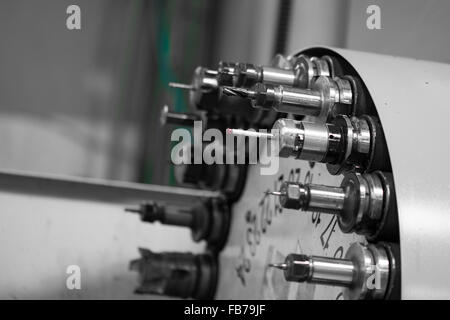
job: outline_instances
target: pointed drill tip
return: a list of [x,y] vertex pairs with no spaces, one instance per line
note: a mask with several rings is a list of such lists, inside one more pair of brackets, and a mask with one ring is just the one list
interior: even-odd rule
[[265,194],[267,195],[282,196],[283,194],[282,192],[270,191],[266,191]]
[[285,263],[272,263],[267,266],[275,268],[282,270],[286,270],[287,268],[287,264]]
[[138,213],[140,214],[142,212],[140,208],[125,208],[125,211],[128,212],[134,213]]

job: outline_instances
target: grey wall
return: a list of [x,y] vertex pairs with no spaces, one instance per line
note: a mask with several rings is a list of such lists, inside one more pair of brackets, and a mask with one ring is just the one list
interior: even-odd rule
[[[433,0],[429,1],[413,0],[294,0],[293,14],[291,23],[289,53],[312,45],[324,45],[342,47],[357,50],[443,62],[449,62],[450,42],[448,35],[450,28],[450,20],[448,16],[450,9],[450,2],[445,0]],[[369,5],[378,5],[381,10],[381,30],[369,30],[366,26],[367,15],[366,10]]]
[[[341,47],[365,51],[445,62],[449,62],[450,42],[448,35],[450,24],[448,17],[450,10],[450,2],[445,0],[432,0],[428,1],[416,0],[293,0],[288,39],[287,54],[309,46],[322,45]],[[218,37],[219,43],[218,58],[224,57],[237,60],[245,60],[260,63],[267,63],[271,57],[275,32],[278,1],[236,1],[232,0],[227,2],[221,18],[223,27]],[[370,30],[366,27],[367,7],[372,4],[379,5],[381,10],[381,30]]]
[[221,7],[219,28],[216,37],[216,48],[215,50],[216,60],[252,62],[262,64],[266,63],[272,58],[275,39],[279,0],[227,0],[222,3]]
[[[450,2],[445,0],[431,0],[427,1],[415,0],[390,0],[362,1],[352,0],[350,5],[346,44],[348,48],[365,51],[388,54],[449,63],[450,59],[450,38],[448,34],[450,30]],[[368,30],[365,26],[366,17],[365,10],[370,3],[380,5],[382,30]]]
[[[136,129],[130,125],[122,127],[121,136],[130,143],[125,143],[119,155],[111,156],[112,139],[115,128],[112,120],[117,112],[118,93],[122,87],[119,76],[124,53],[123,46],[124,40],[129,38],[129,22],[132,18],[132,8],[124,1],[111,2],[103,0],[92,1],[82,0],[76,2],[82,7],[82,31],[69,31],[66,27],[66,8],[72,1],[59,1],[43,0],[39,1],[8,0],[0,2],[0,38],[2,42],[0,53],[0,168],[24,170],[104,178],[109,177],[108,171],[112,162],[117,163],[118,177],[125,179],[133,177],[132,160]],[[115,19],[114,24],[108,23],[109,19],[114,19],[114,15],[123,19]]]

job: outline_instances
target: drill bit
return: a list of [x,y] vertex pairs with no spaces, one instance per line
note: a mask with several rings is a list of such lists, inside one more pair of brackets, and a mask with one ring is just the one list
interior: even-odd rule
[[288,267],[286,263],[272,263],[267,266],[275,268],[282,270],[287,270]]
[[284,195],[284,193],[275,191],[266,191],[265,194],[268,195],[280,196]]
[[273,134],[269,133],[259,132],[247,130],[239,129],[232,129],[228,128],[227,130],[226,128],[226,133],[231,135],[242,136],[254,137],[261,138],[273,138],[274,136]]
[[173,88],[177,88],[187,90],[193,90],[195,89],[193,85],[191,84],[186,84],[171,82],[169,82],[169,86]]
[[137,213],[141,214],[142,213],[142,209],[140,208],[134,208],[128,207],[130,208],[125,208],[125,210],[126,212]]
[[237,96],[243,98],[247,98],[252,99],[256,98],[257,94],[255,91],[248,90],[248,89],[225,86],[223,87],[223,91],[226,95],[233,96]]

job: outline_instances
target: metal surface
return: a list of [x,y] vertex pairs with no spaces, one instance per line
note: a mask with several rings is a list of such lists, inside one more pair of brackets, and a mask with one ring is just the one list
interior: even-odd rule
[[353,96],[352,88],[348,80],[337,78],[332,79],[329,77],[320,76],[311,86],[311,90],[313,90],[320,93],[321,97],[321,105],[320,112],[318,115],[320,120],[325,120],[329,119],[331,115],[336,114],[335,108],[339,110],[339,114],[343,114],[350,115],[352,110]]
[[195,255],[191,253],[183,252],[169,252],[155,253],[149,250],[144,249],[140,249],[141,258],[131,261],[130,265],[130,269],[138,272],[139,276],[139,286],[136,290],[136,293],[145,294],[156,294],[182,298],[207,299],[212,299],[214,296],[218,273],[217,272],[217,260],[213,255],[207,254],[201,254]]
[[322,105],[320,93],[304,89],[291,88],[279,86],[272,89],[268,88],[267,93],[270,97],[271,91],[273,91],[273,96],[278,97],[274,101],[273,107],[276,111],[286,113],[290,113],[304,115],[312,115],[314,116],[320,114]]
[[279,140],[278,145],[279,150],[278,151],[279,156],[284,158],[288,158],[292,157],[297,158],[302,149],[303,145],[303,140],[304,132],[298,124],[298,122],[292,119],[279,119],[274,124],[273,128],[277,130],[277,135]]
[[[164,227],[142,223],[137,215],[124,213],[124,205],[116,203],[113,197],[109,198],[111,202],[91,196],[86,199],[82,199],[87,193],[75,192],[81,197],[70,197],[58,196],[52,192],[31,193],[37,189],[45,189],[45,184],[40,184],[36,189],[30,188],[24,194],[20,188],[13,190],[0,190],[1,215],[0,240],[3,257],[0,267],[0,299],[149,299],[155,296],[138,296],[134,293],[137,283],[137,275],[129,270],[127,263],[138,256],[138,248],[142,247],[160,251],[180,251],[203,252],[205,244],[192,242],[189,230],[173,227]],[[70,275],[67,271],[69,267],[74,265],[80,268],[81,290],[68,290],[66,283]],[[69,195],[68,187],[75,186],[74,192],[80,185],[68,184],[58,184],[60,188],[67,188],[61,193]],[[8,185],[3,182],[2,187]]]
[[319,208],[323,209],[327,211],[334,211],[342,210],[344,205],[345,196],[345,192],[341,188],[333,187],[318,185],[314,185],[314,187],[309,186],[309,192],[310,198],[309,203],[309,207],[313,208],[313,210],[317,210]]
[[343,259],[339,260],[329,259],[331,258],[317,257],[313,256],[310,258],[311,264],[311,273],[310,280],[311,282],[332,284],[346,286],[350,286],[352,282],[354,276],[355,270],[353,263],[351,261]]
[[[450,85],[450,66],[437,63],[336,49],[314,50],[329,55],[341,54],[358,72],[368,89],[377,109],[387,141],[396,186],[400,231],[402,276],[401,285],[402,299],[439,299],[450,298],[450,279],[446,273],[450,262],[450,216],[447,211],[450,206],[449,187],[450,173],[446,169],[447,149],[436,147],[435,138],[448,136],[447,116],[449,108],[439,98]],[[327,247],[323,248],[325,230],[318,230],[315,224],[318,215],[310,213],[302,217],[295,215],[275,214],[277,208],[275,203],[270,202],[272,218],[270,225],[263,224],[267,213],[263,208],[266,202],[260,193],[268,190],[277,190],[278,181],[275,177],[259,176],[258,168],[252,167],[249,173],[249,179],[242,200],[234,206],[235,219],[233,223],[229,245],[224,252],[222,260],[224,273],[219,285],[219,297],[272,298],[320,298],[341,298],[333,288],[321,289],[303,284],[285,284],[266,268],[267,263],[276,262],[288,252],[303,252],[331,256],[341,253],[336,248],[349,246],[347,238],[338,231],[333,233]],[[280,159],[280,174],[288,176],[291,169],[299,168],[301,172],[300,180],[308,180],[313,172],[314,183],[334,185],[339,177],[331,177],[320,163],[311,168],[306,162],[284,159]],[[417,111],[428,105],[433,105],[433,114],[441,115],[430,121],[424,121],[422,113]],[[367,152],[368,138],[361,134],[359,151]],[[249,216],[256,219],[254,226],[245,218]],[[323,223],[325,216],[320,215],[322,221],[318,226],[326,229]],[[410,95],[409,92],[422,92],[422,95]],[[248,226],[253,226],[252,233],[247,234]]]
[[[329,119],[331,115],[336,113],[337,108],[340,114],[350,115],[352,111],[353,95],[352,89],[349,81],[344,79],[337,78],[333,79],[323,76],[319,76],[314,82],[309,89],[298,88],[280,85],[281,81],[272,85],[261,82],[246,86],[239,82],[234,84],[234,87],[225,87],[223,92],[227,95],[250,99],[254,108],[273,109],[277,112],[308,116],[318,116],[320,121]],[[252,89],[241,88],[241,86],[248,87]]]
[[295,75],[292,70],[285,70],[277,68],[267,67],[267,66],[263,68],[263,80],[265,83],[269,83],[284,84],[290,86],[295,86],[296,84],[296,80]]
[[167,201],[184,204],[191,203],[193,199],[218,197],[221,193],[209,191],[177,187],[126,182],[67,176],[46,174],[26,173],[20,171],[8,170],[0,170],[0,190],[3,191],[46,196],[51,196],[57,198],[71,198],[118,204],[136,204],[146,200],[156,200]]
[[332,66],[328,64],[326,59],[314,57],[310,57],[303,55],[290,60],[278,54],[273,61],[273,66],[260,66],[248,63],[237,63],[235,70],[223,70],[222,73],[233,76],[234,79],[233,84],[237,87],[250,87],[258,82],[266,84],[280,85],[290,87],[309,88],[315,79],[320,76],[328,77],[332,75]]
[[[387,141],[396,186],[400,231],[402,275],[402,299],[450,299],[450,279],[447,267],[450,263],[450,188],[448,183],[450,176],[448,166],[449,148],[438,148],[438,139],[448,136],[448,121],[449,107],[441,98],[450,86],[450,65],[431,62],[338,49],[332,49],[340,54],[352,64],[365,83],[377,108]],[[424,121],[422,110],[425,106],[431,106],[435,117],[430,121]],[[411,96],[411,92],[422,92]]]
[[[397,211],[395,207],[391,207],[390,203],[394,201],[395,195],[389,188],[393,183],[390,174],[377,171],[372,174],[361,174],[350,172],[345,175],[340,187],[284,181],[280,187],[279,192],[267,192],[279,197],[279,203],[283,208],[332,214],[336,214],[341,230],[346,233],[353,232],[369,237],[373,240],[396,241],[398,237],[398,225],[395,218]],[[388,223],[382,221],[389,219]]]
[[364,299],[382,299],[386,295],[389,283],[394,277],[390,273],[390,269],[391,262],[384,245],[365,245],[358,243],[353,243],[348,250],[344,259],[315,256],[309,256],[302,254],[289,254],[286,258],[284,263],[270,264],[269,266],[283,270],[286,281],[293,281],[332,285],[344,287],[344,298],[355,300]]
[[[164,201],[177,202],[181,205],[191,203],[195,199],[214,196],[218,193],[190,189],[122,182],[116,182],[93,179],[25,173],[14,171],[1,171],[0,176],[0,201],[2,205],[0,240],[4,257],[0,267],[0,298],[5,299],[141,299],[156,298],[152,296],[138,296],[134,294],[137,275],[128,270],[128,262],[137,256],[139,247],[150,247],[155,250],[176,250],[198,252],[204,251],[205,243],[193,244],[189,230],[173,227],[162,227],[143,224],[137,216],[123,212],[126,205],[137,204],[142,201],[158,199]],[[80,271],[81,290],[69,290],[65,283],[70,275],[67,271],[70,266],[78,266]]]
[[340,185],[342,177],[329,175],[325,165],[318,163],[312,167],[307,161],[279,158],[279,171],[274,175],[260,175],[261,165],[250,166],[245,190],[240,201],[235,204],[232,209],[233,216],[228,243],[220,257],[220,275],[216,299],[343,299],[343,292],[341,287],[305,283],[287,282],[279,271],[267,266],[271,263],[277,263],[284,260],[289,253],[309,253],[319,256],[342,258],[352,242],[365,242],[364,238],[355,234],[345,234],[340,231],[335,215],[315,213],[298,214],[297,210],[282,209],[277,198],[265,192],[272,190],[277,190],[283,181],[321,184]]
[[351,290],[344,290],[344,298],[351,300],[361,299],[365,297],[368,290],[366,284],[372,267],[374,263],[373,256],[367,247],[358,245],[351,245],[349,249],[345,255],[345,259],[351,260],[355,266],[358,271],[355,276],[354,283],[358,285],[354,285]]
[[301,122],[301,126],[303,129],[303,145],[301,149],[299,158],[310,161],[316,161],[321,162],[325,157],[328,151],[329,141],[329,136],[330,134],[328,126],[322,123],[308,122]]
[[[370,128],[368,122],[374,122],[373,117],[365,116],[361,118],[354,117],[350,118],[344,115],[340,115],[329,124],[320,120],[312,121],[299,121],[287,118],[280,118],[274,124],[269,138],[277,139],[277,154],[281,157],[291,157],[308,161],[328,163],[329,172],[334,175],[348,171],[355,170],[359,172],[367,172],[385,168],[390,161],[385,161],[384,147],[376,153],[376,146],[385,144],[382,135],[377,134],[377,129]],[[252,131],[247,131],[228,129],[232,134],[246,136],[258,136]],[[381,160],[376,163],[371,160],[376,157]]]
[[327,63],[324,59],[310,58],[304,55],[301,55],[293,59],[295,63],[294,69],[298,79],[298,86],[301,88],[311,88],[314,79],[320,76],[328,77],[333,76]]
[[193,242],[207,241],[209,251],[216,253],[220,251],[226,242],[228,235],[230,219],[231,219],[228,205],[224,197],[198,200],[189,205],[179,206],[174,206],[169,204],[159,203],[152,201],[143,202],[140,206],[129,207],[124,210],[138,214],[143,222],[152,223],[158,222],[167,226],[176,226],[190,228]]
[[[279,54],[273,59],[271,66],[262,66],[249,63],[237,62],[233,68],[218,68],[219,75],[229,76],[233,77],[233,85],[236,87],[244,87],[248,88],[258,83],[277,85],[288,87],[295,87],[309,89],[313,83],[314,80],[321,76],[330,77],[334,77],[334,65],[327,57],[323,58],[314,57],[310,57],[303,55],[290,59]],[[231,63],[226,63],[227,66],[234,65]]]
[[289,254],[286,258],[284,263],[269,264],[270,267],[274,267],[284,271],[284,276],[287,281],[306,282],[332,285],[349,286],[352,284],[355,272],[357,272],[351,260],[335,259],[325,257],[313,256],[309,256],[302,254]]

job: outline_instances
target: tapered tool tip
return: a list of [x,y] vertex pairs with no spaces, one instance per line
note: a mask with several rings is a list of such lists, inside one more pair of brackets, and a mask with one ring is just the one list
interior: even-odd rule
[[140,208],[125,208],[125,210],[126,212],[139,213],[139,214],[143,212],[142,211]]
[[230,96],[237,96],[243,98],[248,98],[251,96],[251,92],[246,89],[242,88],[238,88],[234,87],[224,86],[223,89],[223,93]]
[[288,267],[286,263],[272,263],[268,265],[270,266],[269,267],[277,268],[278,269],[282,270],[286,270]]
[[266,191],[265,194],[267,195],[282,196],[283,194],[282,192],[272,191]]

